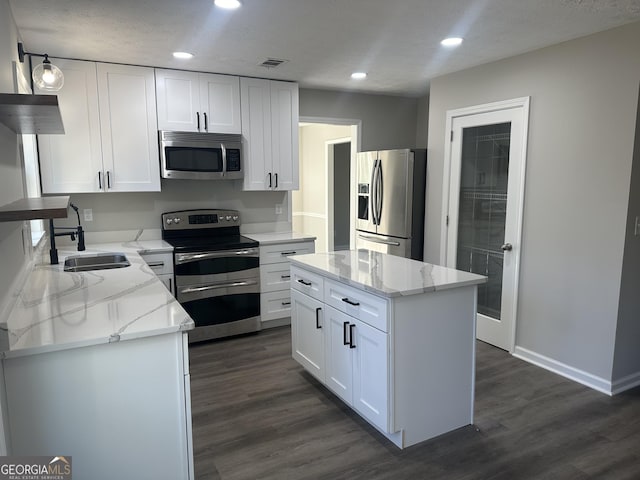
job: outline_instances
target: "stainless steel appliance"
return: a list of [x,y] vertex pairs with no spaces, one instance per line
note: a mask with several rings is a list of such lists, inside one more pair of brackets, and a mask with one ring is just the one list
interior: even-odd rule
[[192,179],[201,180],[224,179],[243,179],[242,136],[239,134],[225,134],[186,132],[159,131],[159,142],[161,169],[161,177],[171,179]]
[[240,235],[240,213],[232,210],[204,209],[168,212],[162,215],[162,238],[174,246],[174,270],[177,299],[195,322],[195,329],[189,332],[189,341],[193,342],[257,331],[261,329],[260,316],[260,287],[258,242]]
[[426,149],[399,149],[395,150],[364,152],[357,155],[357,190],[356,247],[368,249],[419,260],[423,260],[426,165]]

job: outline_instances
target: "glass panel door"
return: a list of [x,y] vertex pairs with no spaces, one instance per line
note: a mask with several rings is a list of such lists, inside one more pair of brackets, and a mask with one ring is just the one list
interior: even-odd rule
[[488,282],[478,287],[478,313],[497,319],[501,319],[502,289],[504,254],[502,247],[505,237],[507,193],[511,136],[511,122],[464,128],[462,140],[456,268],[483,275],[488,277]]

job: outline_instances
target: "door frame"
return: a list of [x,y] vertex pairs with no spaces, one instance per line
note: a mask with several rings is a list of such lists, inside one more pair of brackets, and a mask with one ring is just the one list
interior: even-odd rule
[[[447,265],[447,256],[449,229],[448,221],[449,217],[449,203],[451,186],[452,152],[452,128],[454,119],[467,116],[511,109],[519,109],[522,118],[523,134],[521,153],[522,162],[519,181],[521,188],[518,196],[519,208],[517,212],[516,239],[517,245],[522,245],[522,232],[524,208],[525,179],[527,154],[530,96],[449,110],[446,113],[443,179],[443,194],[442,198],[443,212],[441,220],[441,242],[440,259],[441,265]],[[514,323],[510,326],[509,343],[509,352],[513,353],[515,347],[519,288],[521,248],[517,248],[515,252],[514,266],[515,272],[514,295],[511,314]]]
[[[335,160],[334,155],[334,149],[335,145],[347,143],[352,143],[352,137],[342,137],[344,138],[332,139],[325,142],[325,160],[327,184],[326,208],[327,216],[326,228],[327,248],[328,251],[333,251],[335,247],[334,242],[334,231],[335,221],[333,213],[334,211],[334,164]],[[350,232],[353,232],[354,214],[352,208],[353,200],[351,195],[352,191],[351,180],[349,186],[350,190],[349,194],[350,214]],[[350,148],[350,172],[354,163],[354,149]]]

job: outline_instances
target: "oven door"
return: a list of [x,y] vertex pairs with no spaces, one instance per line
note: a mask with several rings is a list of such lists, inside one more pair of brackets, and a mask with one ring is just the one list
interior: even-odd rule
[[194,321],[196,328],[190,336],[191,342],[259,330],[260,324],[260,299],[259,256],[257,247],[242,249],[208,252],[174,253],[174,264],[176,279],[176,295],[178,300]]

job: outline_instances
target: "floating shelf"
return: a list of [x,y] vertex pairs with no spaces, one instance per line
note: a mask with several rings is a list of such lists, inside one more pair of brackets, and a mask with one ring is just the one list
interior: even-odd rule
[[57,96],[51,95],[9,94],[4,93],[0,95],[0,122],[18,134],[64,134],[64,128],[58,102]]
[[0,207],[0,222],[16,221],[40,219],[61,218],[65,218],[69,215],[67,211],[70,200],[70,196],[57,196],[55,197],[29,198],[25,198]]

